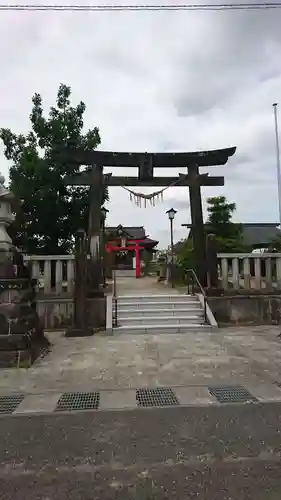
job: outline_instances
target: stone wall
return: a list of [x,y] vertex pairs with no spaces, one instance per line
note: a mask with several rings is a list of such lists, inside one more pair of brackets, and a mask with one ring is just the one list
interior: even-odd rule
[[248,294],[239,294],[237,295],[229,295],[217,297],[210,297],[208,302],[218,324],[253,324],[257,325],[268,324],[281,324],[281,295],[277,294],[256,294],[252,295]]
[[74,306],[73,299],[63,299],[60,298],[52,300],[50,299],[42,299],[37,301],[37,311],[41,322],[45,329],[49,330],[58,329],[63,329],[68,326],[71,325],[74,311]]
[[[72,324],[74,311],[74,302],[72,298],[65,298],[59,297],[57,298],[42,298],[37,301],[37,311],[42,325],[48,330],[59,330],[64,329]],[[90,323],[91,323],[105,327],[106,305],[106,296],[99,299],[95,298],[93,304],[89,298],[87,307],[89,316]]]

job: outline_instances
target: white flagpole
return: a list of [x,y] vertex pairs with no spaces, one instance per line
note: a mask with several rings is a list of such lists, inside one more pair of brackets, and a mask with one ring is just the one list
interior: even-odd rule
[[275,127],[276,147],[276,160],[277,174],[278,192],[279,212],[279,222],[281,228],[281,181],[280,160],[280,154],[279,141],[278,120],[278,116],[277,111],[278,103],[273,103],[274,117]]

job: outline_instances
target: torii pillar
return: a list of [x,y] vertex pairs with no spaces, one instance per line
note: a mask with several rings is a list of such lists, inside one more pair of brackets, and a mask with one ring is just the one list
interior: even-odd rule
[[140,243],[136,242],[135,252],[136,262],[136,278],[140,278],[141,277],[141,273],[140,256],[140,249],[139,244]]
[[190,178],[189,190],[192,227],[193,244],[195,264],[195,272],[200,283],[203,287],[207,287],[207,272],[206,249],[206,241],[203,218],[202,201],[201,196],[199,167],[196,165],[192,165],[188,167],[188,174]]

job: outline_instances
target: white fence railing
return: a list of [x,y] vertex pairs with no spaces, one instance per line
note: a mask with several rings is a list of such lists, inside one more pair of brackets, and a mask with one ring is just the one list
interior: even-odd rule
[[249,254],[235,253],[231,254],[223,253],[218,255],[219,259],[219,271],[222,287],[225,289],[236,289],[258,290],[262,289],[273,290],[277,289],[281,291],[281,253],[259,253],[261,254],[253,253]]
[[[37,306],[39,315],[43,320],[46,329],[63,328],[65,324],[69,323],[73,314],[73,301],[71,297],[74,287],[74,255],[62,255],[42,256],[32,255],[23,257],[25,261],[30,262],[32,270],[32,277],[38,279],[38,289],[41,293],[38,297],[38,302]],[[219,254],[219,272],[222,288],[227,289],[280,290],[281,294],[281,253],[279,254]],[[48,296],[52,299],[52,295],[57,300],[48,300]]]
[[[250,254],[235,253],[231,254],[223,253],[218,255],[219,259],[219,273],[222,287],[225,289],[272,289],[281,289],[281,253],[256,254],[252,253]],[[70,255],[40,256],[32,255],[23,257],[25,261],[30,261],[32,269],[32,277],[38,279],[38,287],[40,291],[47,295],[52,293],[58,295],[65,292],[72,293],[74,285],[74,256]]]
[[38,281],[38,288],[47,295],[52,293],[59,294],[65,292],[72,293],[74,285],[74,255],[55,255],[49,256],[39,255],[41,256],[33,255],[28,256],[24,256],[24,260],[31,263],[32,274],[32,278],[36,278]]

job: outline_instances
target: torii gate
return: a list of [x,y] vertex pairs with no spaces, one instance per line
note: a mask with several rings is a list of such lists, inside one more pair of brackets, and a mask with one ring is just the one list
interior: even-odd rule
[[[59,153],[65,162],[91,166],[91,171],[83,172],[74,176],[69,177],[65,180],[68,185],[79,185],[90,186],[89,236],[91,240],[91,252],[94,264],[97,270],[94,288],[98,287],[99,266],[94,263],[99,263],[99,245],[101,222],[101,199],[104,184],[111,186],[169,186],[173,184],[177,186],[189,186],[190,205],[195,259],[195,271],[202,286],[207,286],[206,252],[201,193],[201,186],[224,186],[224,176],[211,176],[207,173],[201,175],[198,168],[219,165],[225,165],[230,157],[236,152],[236,146],[224,149],[195,152],[171,153],[141,153],[98,151],[86,151],[81,148],[74,149],[67,148]],[[138,167],[139,171],[138,177],[116,176],[109,174],[103,174],[103,167]],[[154,168],[187,168],[187,174],[179,173],[177,177],[154,177]]]
[[[189,186],[189,191],[195,264],[195,272],[200,283],[203,287],[207,287],[207,271],[206,248],[201,195],[201,186],[224,186],[224,176],[209,176],[209,174],[200,174],[199,168],[218,165],[225,165],[230,157],[236,152],[236,146],[224,149],[195,152],[171,153],[141,153],[98,151],[86,151],[82,148],[68,148],[60,149],[56,154],[59,160],[80,165],[87,165],[92,167],[90,171],[83,172],[65,179],[66,185],[79,185],[90,186],[90,196],[89,225],[88,236],[90,240],[91,266],[91,298],[100,295],[101,273],[101,259],[100,244],[102,221],[101,207],[103,188],[105,184],[109,186]],[[103,174],[103,167],[138,167],[138,177],[112,176],[112,174]],[[187,168],[187,174],[179,173],[177,177],[153,177],[154,168]],[[96,321],[91,318],[91,322]]]

